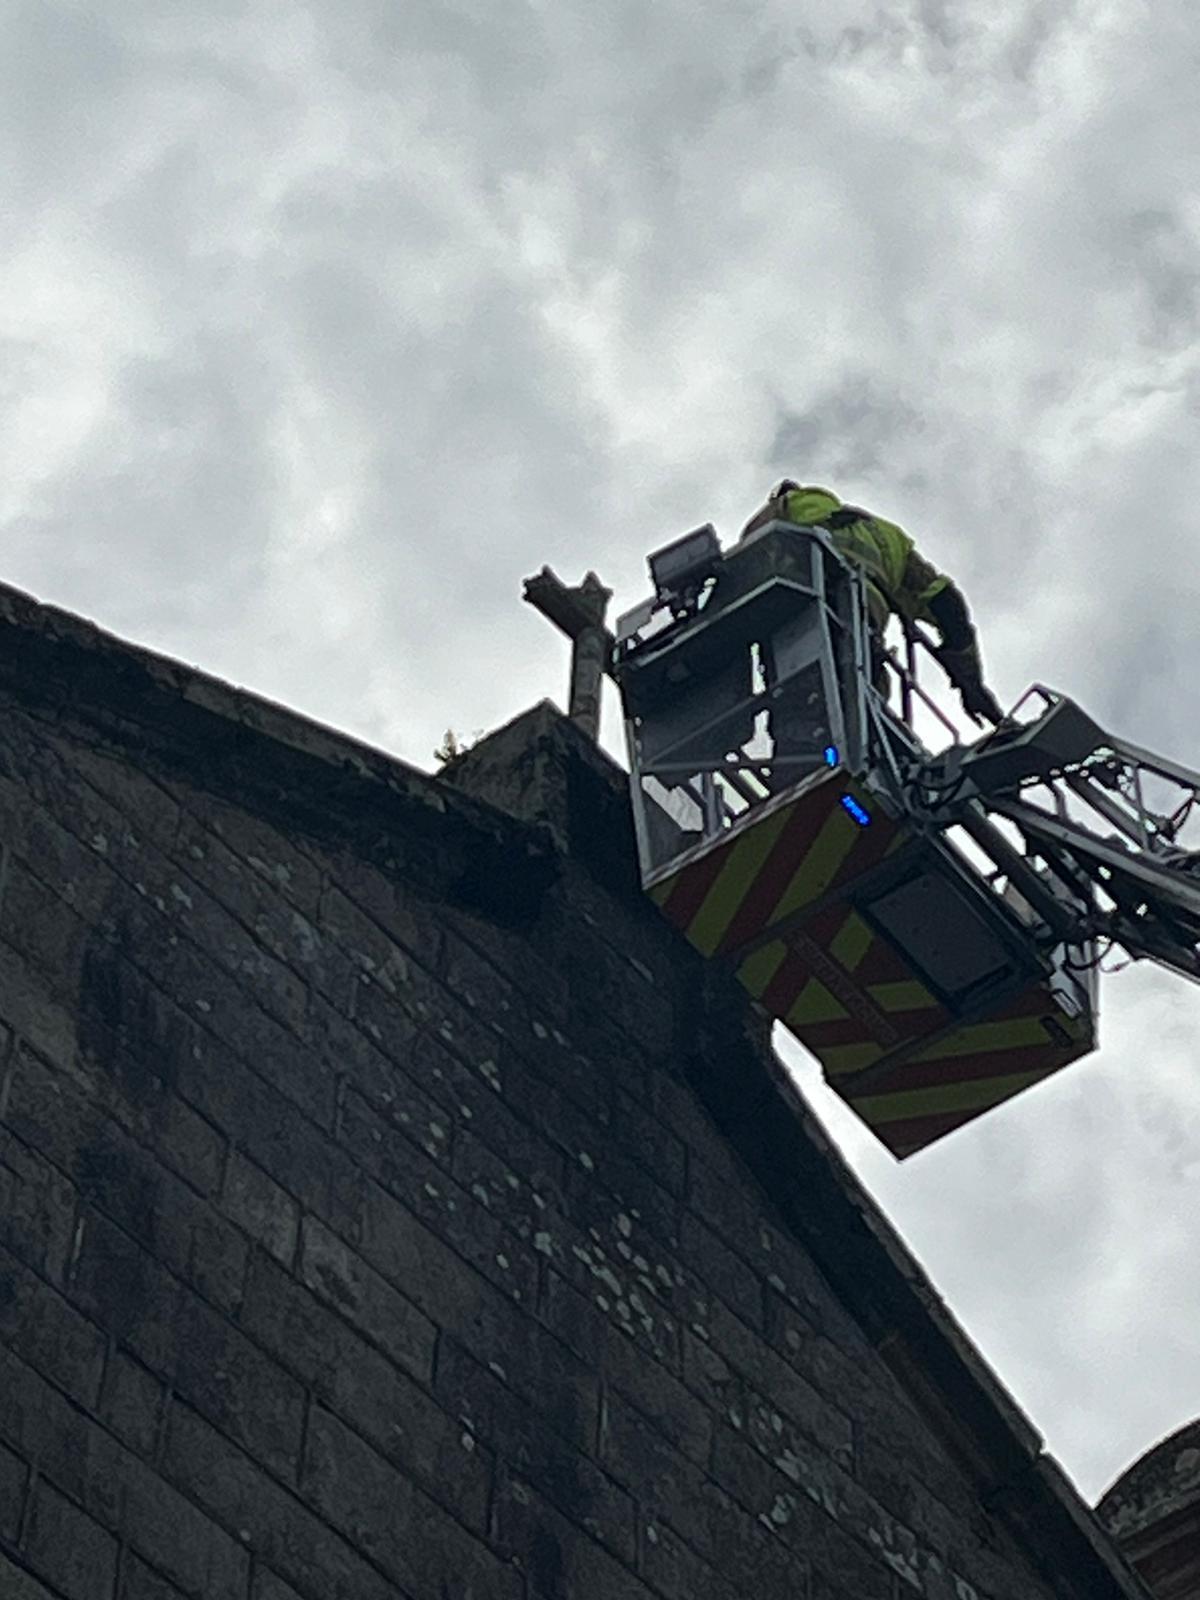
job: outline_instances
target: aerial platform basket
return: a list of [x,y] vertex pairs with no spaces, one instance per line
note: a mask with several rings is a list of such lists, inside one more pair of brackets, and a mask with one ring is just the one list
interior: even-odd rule
[[[1085,936],[1071,942],[1080,907],[1075,893],[977,819],[970,839],[932,804],[926,778],[938,760],[885,701],[880,646],[870,638],[861,579],[820,530],[773,523],[722,555],[712,529],[701,529],[650,558],[656,597],[619,621],[613,667],[625,708],[635,822],[644,885],[663,913],[703,955],[729,963],[756,1001],[819,1058],[827,1081],[896,1155],[906,1157],[1095,1048],[1094,952]],[[906,678],[900,699],[909,711],[914,687]]]

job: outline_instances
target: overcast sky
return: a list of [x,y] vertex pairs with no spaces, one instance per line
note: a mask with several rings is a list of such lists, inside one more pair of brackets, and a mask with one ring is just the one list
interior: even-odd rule
[[[705,519],[731,536],[781,473],[828,485],[903,522],[969,594],[1001,699],[1039,678],[1069,691],[1118,732],[1200,766],[1196,553],[1200,485],[1199,30],[1193,0],[746,0],[710,5],[550,0],[145,1],[0,0],[0,198],[7,240],[0,271],[0,578],[427,766],[446,726],[467,737],[564,688],[565,646],[519,599],[520,579],[548,562],[573,582],[594,566],[626,607],[642,597],[645,551]],[[966,1325],[1089,1498],[1157,1437],[1200,1412],[1200,991],[1140,968],[1106,980],[1101,1054],[902,1167],[798,1069],[847,1151]]]

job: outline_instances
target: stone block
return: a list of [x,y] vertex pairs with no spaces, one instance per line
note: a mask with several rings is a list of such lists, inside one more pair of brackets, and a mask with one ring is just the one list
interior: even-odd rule
[[[303,1272],[330,1303],[352,1308],[354,1318],[367,1314],[357,1308],[370,1304],[379,1273],[415,1300],[432,1321],[451,1334],[484,1365],[550,1418],[566,1437],[575,1438],[575,1416],[594,1417],[598,1381],[566,1346],[532,1320],[532,1308],[522,1309],[471,1268],[422,1225],[397,1208],[390,1225],[365,1234],[359,1256],[330,1234],[306,1227]],[[310,1256],[310,1238],[321,1254]],[[364,1276],[364,1260],[375,1270]]]
[[84,1198],[102,1206],[118,1219],[140,1229],[156,1205],[163,1178],[162,1169],[151,1154],[137,1145],[119,1125],[107,1118],[76,1077],[48,1063],[23,1042],[17,1047],[8,1099],[7,1122],[19,1138],[71,1176]]
[[485,1143],[515,1171],[541,1192],[560,1193],[564,1154],[559,1145],[543,1135],[515,1108],[509,1093],[510,1084],[502,1069],[500,1050],[468,1061],[460,1060],[444,1037],[422,1032],[416,1036],[402,1065],[407,1076],[399,1080],[393,1103],[376,1107],[396,1117],[398,1108],[410,1107],[415,1119],[423,1113],[421,1100],[412,1096],[407,1085],[415,1080],[423,1092],[449,1115],[436,1119],[450,1130],[468,1130]]
[[548,1212],[561,1214],[564,1208],[562,1170],[565,1160],[560,1152],[545,1147],[544,1160],[530,1177],[515,1169],[512,1163],[492,1146],[505,1143],[503,1137],[497,1138],[496,1118],[490,1118],[481,1129],[481,1138],[461,1126],[456,1133],[452,1164],[455,1179],[492,1215],[525,1242],[529,1242],[542,1232]]
[[[71,809],[61,812],[63,823],[77,829],[81,838],[89,841],[96,829],[104,829],[108,835],[128,833],[168,850],[178,835],[181,814],[176,799],[158,782],[128,759],[98,748],[94,738],[85,742],[63,739],[57,743],[62,768],[70,772],[77,781],[69,786],[55,781],[51,794],[60,806],[64,795],[72,796]],[[44,740],[30,740],[30,750],[44,747]]]
[[765,1319],[763,1278],[692,1213],[688,1212],[683,1217],[680,1228],[679,1257],[693,1275],[724,1302],[749,1329],[762,1332]]
[[378,863],[362,858],[352,847],[334,847],[318,854],[313,848],[312,855],[323,875],[336,883],[337,889],[356,912],[373,922],[387,940],[424,961],[431,971],[435,968],[443,927],[443,905],[433,905],[413,892],[397,873],[395,861]]
[[260,1564],[256,1566],[252,1580],[249,1600],[302,1600],[299,1592],[268,1568]]
[[[321,867],[289,836],[247,808],[221,796],[188,787],[175,791],[180,808],[178,826],[170,842],[171,851],[182,859],[198,863],[193,870],[208,877],[214,841],[247,866],[271,891],[281,896],[311,920],[317,917],[323,877]],[[223,869],[219,855],[215,866],[218,873]]]
[[72,1062],[77,1052],[78,1016],[71,1003],[55,995],[46,976],[38,971],[17,951],[0,940],[0,1021],[4,1026],[6,1038],[10,1030],[16,1032],[46,1058],[61,1062]]
[[[788,1237],[767,1212],[753,1182],[724,1158],[717,1165],[698,1157],[690,1164],[688,1206],[733,1251],[764,1278],[768,1288],[790,1303],[815,1327],[848,1352],[870,1356],[871,1346],[860,1327],[854,1322],[825,1277],[797,1240]],[[782,1104],[776,1114],[787,1115]]]
[[0,1551],[0,1592],[6,1600],[61,1600],[60,1594],[49,1589],[24,1566],[19,1566]]
[[[545,1418],[451,1340],[443,1339],[439,1348],[436,1392],[445,1409],[476,1439],[500,1454],[519,1476],[534,1486],[561,1514],[632,1567],[635,1562],[635,1506],[629,1495],[581,1451],[594,1450],[595,1440],[569,1441],[557,1433]],[[577,1441],[583,1449],[571,1447]]]
[[248,1562],[240,1546],[159,1476],[13,1354],[0,1346],[0,1431],[23,1457],[36,1464],[85,1511],[123,1538],[184,1591],[211,1600],[244,1600]]
[[35,1572],[74,1600],[114,1600],[118,1542],[113,1536],[67,1498],[44,1477],[37,1483],[24,1544],[24,1555]]
[[[447,905],[438,909],[443,939],[432,969],[445,984],[469,1005],[476,988],[471,976],[476,960],[486,962],[520,994],[535,998],[539,1012],[548,1023],[566,1029],[571,1019],[569,990],[563,973],[530,940],[513,937],[511,930],[500,928],[479,916]],[[457,956],[464,946],[470,951],[465,965],[461,966]],[[446,940],[447,932],[457,937]]]
[[418,1048],[419,1033],[414,1024],[411,1039],[398,1056],[386,1055],[365,1033],[322,999],[314,1000],[311,1022],[317,1048],[339,1082],[339,1109],[338,1132],[341,1136],[347,1094],[354,1093],[391,1122],[431,1158],[445,1164],[450,1158],[454,1129],[473,1115],[472,1107],[463,1105],[443,1081],[440,1089],[417,1082],[421,1063],[437,1052]]
[[821,1392],[810,1378],[781,1360],[758,1333],[750,1329],[720,1302],[713,1302],[704,1331],[706,1342],[744,1378],[748,1395],[769,1396],[771,1404],[844,1469],[851,1469],[854,1457],[854,1430],[850,1419],[854,1409],[854,1394],[839,1387],[831,1396]]
[[618,1477],[637,1496],[644,1521],[668,1527],[706,1564],[721,1574],[735,1573],[747,1590],[768,1595],[802,1592],[806,1554],[802,1548],[781,1547],[772,1530],[728,1483],[720,1483],[680,1455],[633,1409],[610,1396],[605,1407],[602,1456]]
[[150,1133],[153,1148],[174,1170],[202,1195],[212,1198],[220,1187],[228,1140],[186,1103],[173,1094],[166,1097]]
[[[320,925],[328,947],[322,973],[321,992],[341,1012],[359,1025],[385,1053],[400,1055],[413,1027],[437,1027],[449,1018],[454,1005],[413,950],[393,938],[334,884],[324,893]],[[464,1027],[474,1028],[475,1024],[464,1015]],[[490,1030],[483,1028],[480,1035],[490,1038]],[[431,958],[436,952],[421,950]]]
[[[623,1237],[629,1242],[633,1231],[650,1233],[658,1251],[669,1250],[677,1260],[682,1208],[677,1198],[639,1164],[626,1158],[618,1141],[589,1139],[566,1163],[566,1212],[584,1232],[595,1226],[614,1240]],[[633,1226],[628,1230],[623,1222],[618,1229],[616,1219],[623,1217]],[[650,1242],[645,1239],[640,1246],[649,1252]]]
[[419,1595],[453,1592],[457,1600],[524,1600],[520,1574],[444,1512],[337,1419],[317,1408],[310,1417],[302,1482],[303,1495],[331,1524],[353,1539],[356,1547],[402,1588]]
[[[703,1559],[663,1521],[648,1517],[643,1519],[641,1534],[641,1571],[648,1584],[666,1600],[697,1600],[701,1595],[706,1600],[745,1600],[749,1592],[743,1585],[741,1574],[736,1572],[728,1581]],[[780,1592],[792,1600],[810,1600],[807,1591],[807,1569],[798,1562],[795,1577],[789,1588]]]
[[117,1600],[186,1600],[183,1592],[131,1552],[122,1563],[121,1584]]
[[[351,1529],[346,1538],[259,1468],[239,1449],[187,1407],[176,1403],[169,1412],[162,1467],[169,1480],[222,1525],[238,1530],[242,1557],[248,1570],[248,1551],[305,1593],[333,1600],[397,1600],[394,1585],[380,1574],[357,1549]],[[244,1600],[247,1583],[245,1568],[236,1595],[230,1594],[229,1600]],[[210,1600],[209,1592],[201,1587],[197,1592]]]
[[39,1154],[13,1137],[7,1129],[0,1126],[0,1241],[41,1275],[60,1288],[63,1284],[75,1223],[76,1192],[68,1179]]
[[607,1470],[635,1496],[644,1515],[665,1519],[696,1549],[704,1553],[711,1532],[705,1490],[706,1471],[677,1451],[636,1409],[611,1390],[605,1396],[601,1425],[599,1458]]
[[490,1458],[442,1405],[269,1260],[261,1255],[252,1272],[242,1323],[255,1340],[265,1346],[323,1404],[456,1515],[465,1525],[483,1529],[490,1481]]
[[[181,1068],[179,1091],[250,1160],[305,1207],[335,1226],[354,1227],[358,1212],[362,1177],[349,1155],[273,1081],[283,1067],[272,1067],[270,1077],[265,1077],[211,1039]],[[334,1078],[323,1063],[329,1112],[329,1128],[333,1125]],[[294,1042],[289,1048],[298,1063],[304,1056]]]
[[44,1282],[10,1252],[0,1247],[0,1337],[12,1350],[69,1393],[80,1404],[88,1408],[96,1404],[104,1360],[104,1339],[100,1329],[78,1312],[56,1289]]
[[653,1112],[624,1090],[618,1090],[614,1098],[612,1121],[613,1142],[651,1175],[655,1182],[675,1196],[681,1197],[686,1193],[687,1147],[684,1141]]
[[98,1410],[99,1416],[120,1440],[139,1456],[149,1459],[154,1455],[165,1398],[164,1383],[118,1347],[110,1354]]
[[745,1172],[724,1140],[701,1099],[678,1077],[674,1062],[649,1069],[645,1074],[643,1094],[636,1098],[644,1099],[651,1119],[681,1143],[689,1158],[693,1151],[712,1164],[718,1164],[733,1182],[745,1181]]
[[919,1568],[916,1543],[912,1535],[853,1485],[852,1481],[817,1453],[781,1444],[769,1458],[732,1429],[718,1428],[714,1442],[713,1475],[717,1482],[783,1544],[838,1581],[861,1600],[893,1600],[893,1578],[899,1575],[910,1586]]
[[15,1545],[21,1525],[30,1474],[27,1463],[19,1456],[5,1447],[0,1445],[0,1539]]
[[[158,914],[139,900],[124,912],[121,926],[113,931],[111,950],[135,952],[137,965],[196,1027],[190,1048],[179,1061],[180,1092],[208,1116],[202,1101],[182,1086],[186,1068],[191,1091],[196,1089],[196,1067],[233,1059],[251,1066],[258,1075],[323,1128],[332,1127],[335,1083],[326,1065],[309,1050],[297,1033],[259,1005],[253,972],[233,976],[201,948],[164,926]],[[208,1118],[226,1132],[218,1116]]]
[[[365,1170],[374,1176],[384,1190],[512,1298],[531,1306],[536,1300],[537,1260],[518,1235],[509,1230],[474,1193],[459,1184],[356,1095],[348,1094],[343,1110],[342,1138]],[[387,1227],[387,1204],[369,1189],[365,1211],[371,1226]]]
[[266,1357],[234,1326],[194,1296],[182,1296],[176,1328],[177,1354],[172,1378],[174,1390],[276,1473],[287,1478],[294,1472],[298,1458],[305,1399],[303,1388]]
[[236,1308],[245,1262],[245,1242],[202,1199],[86,1097],[76,1079],[53,1070],[24,1045],[19,1049],[10,1092],[9,1115],[13,1130],[71,1173],[82,1201],[96,1207],[142,1241],[175,1271],[227,1309]]
[[295,1469],[304,1407],[303,1388],[264,1355],[235,1326],[164,1270],[147,1252],[103,1219],[92,1215],[86,1223],[73,1294],[82,1307],[144,1363],[215,1424],[225,1430],[271,1468],[287,1476]]
[[623,1238],[603,1243],[595,1226],[585,1233],[547,1214],[544,1252],[553,1266],[543,1273],[542,1317],[568,1341],[588,1335],[576,1333],[577,1301],[559,1294],[558,1284],[564,1280],[618,1329],[627,1334],[641,1350],[674,1373],[681,1371],[681,1326],[674,1306],[690,1311],[693,1305],[687,1295],[688,1285],[669,1258],[643,1256]]
[[424,1383],[431,1377],[436,1334],[434,1322],[401,1294],[351,1248],[316,1219],[310,1217],[304,1222],[300,1277],[309,1290],[380,1349],[387,1358]]
[[616,913],[610,901],[601,934],[580,921],[575,905],[569,907],[568,925],[563,931],[562,958],[571,992],[575,1029],[582,1035],[594,1030],[606,1038],[606,1048],[619,1062],[631,1060],[664,1063],[675,1053],[679,1015],[667,997],[677,984],[664,991],[649,965],[620,946],[629,931],[627,916]]
[[654,1600],[651,1592],[629,1567],[619,1562],[572,1522],[558,1513],[532,1486],[514,1473],[505,1473],[498,1487],[493,1510],[493,1543],[512,1564],[508,1569],[518,1582],[523,1574],[529,1596],[540,1600]]
[[705,1406],[685,1388],[671,1367],[659,1360],[632,1324],[618,1317],[609,1305],[599,1306],[596,1294],[583,1294],[556,1272],[547,1269],[542,1311],[543,1320],[580,1360],[627,1396],[685,1456],[702,1465],[707,1459],[712,1422]]
[[92,935],[88,922],[55,890],[45,884],[25,863],[10,853],[2,907],[0,911],[0,929],[30,965],[43,974],[50,992],[68,1005],[78,992],[87,947]]
[[473,1199],[464,1217],[457,1184],[431,1181],[424,1195],[425,1204],[421,1218],[377,1183],[367,1184],[361,1216],[361,1250],[405,1293],[436,1318],[435,1303],[469,1293],[470,1276],[460,1287],[447,1281],[473,1269],[513,1303],[534,1308],[538,1278],[537,1259],[533,1250],[495,1222]]
[[[278,832],[253,825],[248,818],[241,825],[228,813],[224,837],[206,828],[186,810],[182,813],[180,831],[170,853],[186,882],[199,880],[207,893],[277,960],[293,971],[302,982],[318,981],[326,945],[318,925],[319,876],[317,869],[289,846]],[[265,844],[266,856],[257,854],[256,844]]]
[[[102,908],[115,933],[136,913],[136,902],[158,914],[166,938],[190,943],[203,951],[238,983],[249,985],[258,1003],[287,1026],[299,1031],[303,1023],[306,973],[295,971],[272,951],[271,928],[287,928],[292,917],[298,926],[286,943],[301,970],[305,964],[299,951],[316,951],[315,935],[298,912],[286,910],[271,923],[265,913],[272,897],[244,874],[240,896],[235,882],[236,862],[224,874],[211,868],[200,877],[195,860],[182,856],[175,860],[145,840],[133,851],[123,848],[124,839],[114,838],[104,852],[103,868],[93,858],[90,872],[83,881],[91,883],[103,876],[109,880]],[[99,921],[95,905],[80,907],[90,922]],[[216,895],[222,889],[236,902],[229,910]],[[61,894],[72,885],[50,884]]]
[[706,1337],[701,1337],[690,1329],[685,1329],[683,1335],[683,1378],[689,1389],[702,1400],[713,1416],[718,1417],[735,1428],[745,1427],[747,1382],[711,1344]]
[[227,1216],[285,1265],[293,1260],[297,1244],[300,1212],[297,1202],[259,1167],[235,1150],[230,1156],[221,1197],[221,1206]]

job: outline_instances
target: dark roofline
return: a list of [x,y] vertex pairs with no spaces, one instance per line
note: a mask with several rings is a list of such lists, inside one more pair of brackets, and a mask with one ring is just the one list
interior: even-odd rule
[[[512,924],[535,915],[542,896],[561,868],[561,858],[545,825],[523,823],[350,736],[145,648],[135,646],[67,612],[42,604],[23,592],[0,584],[0,689],[50,720],[79,724],[144,763],[304,832],[337,848],[353,847],[365,860],[403,874],[413,885]],[[438,850],[421,848],[436,838]]]
[[509,923],[532,917],[567,855],[594,871],[611,891],[629,891],[695,970],[699,1002],[681,1051],[686,1078],[792,1233],[809,1251],[937,1433],[979,1482],[986,1503],[1036,1557],[1063,1600],[1148,1600],[1146,1592],[935,1290],[930,1280],[849,1169],[767,1043],[764,1028],[733,978],[702,962],[640,898],[623,772],[548,702],[519,717],[436,778],[262,698],[109,635],[91,624],[0,584],[0,688],[42,716],[91,729],[138,761],[174,775],[402,875],[416,887]]

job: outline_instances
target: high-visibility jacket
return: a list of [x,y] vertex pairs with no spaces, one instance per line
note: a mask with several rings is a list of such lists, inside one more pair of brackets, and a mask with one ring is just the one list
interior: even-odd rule
[[[911,538],[898,525],[864,511],[861,516],[826,529],[835,548],[864,571],[871,620],[880,631],[893,611],[910,620],[934,621],[929,605],[951,582],[918,553]],[[783,491],[754,516],[743,531],[742,538],[774,518],[801,525],[825,526],[834,513],[843,510],[843,502],[828,490],[815,486],[806,486]]]

